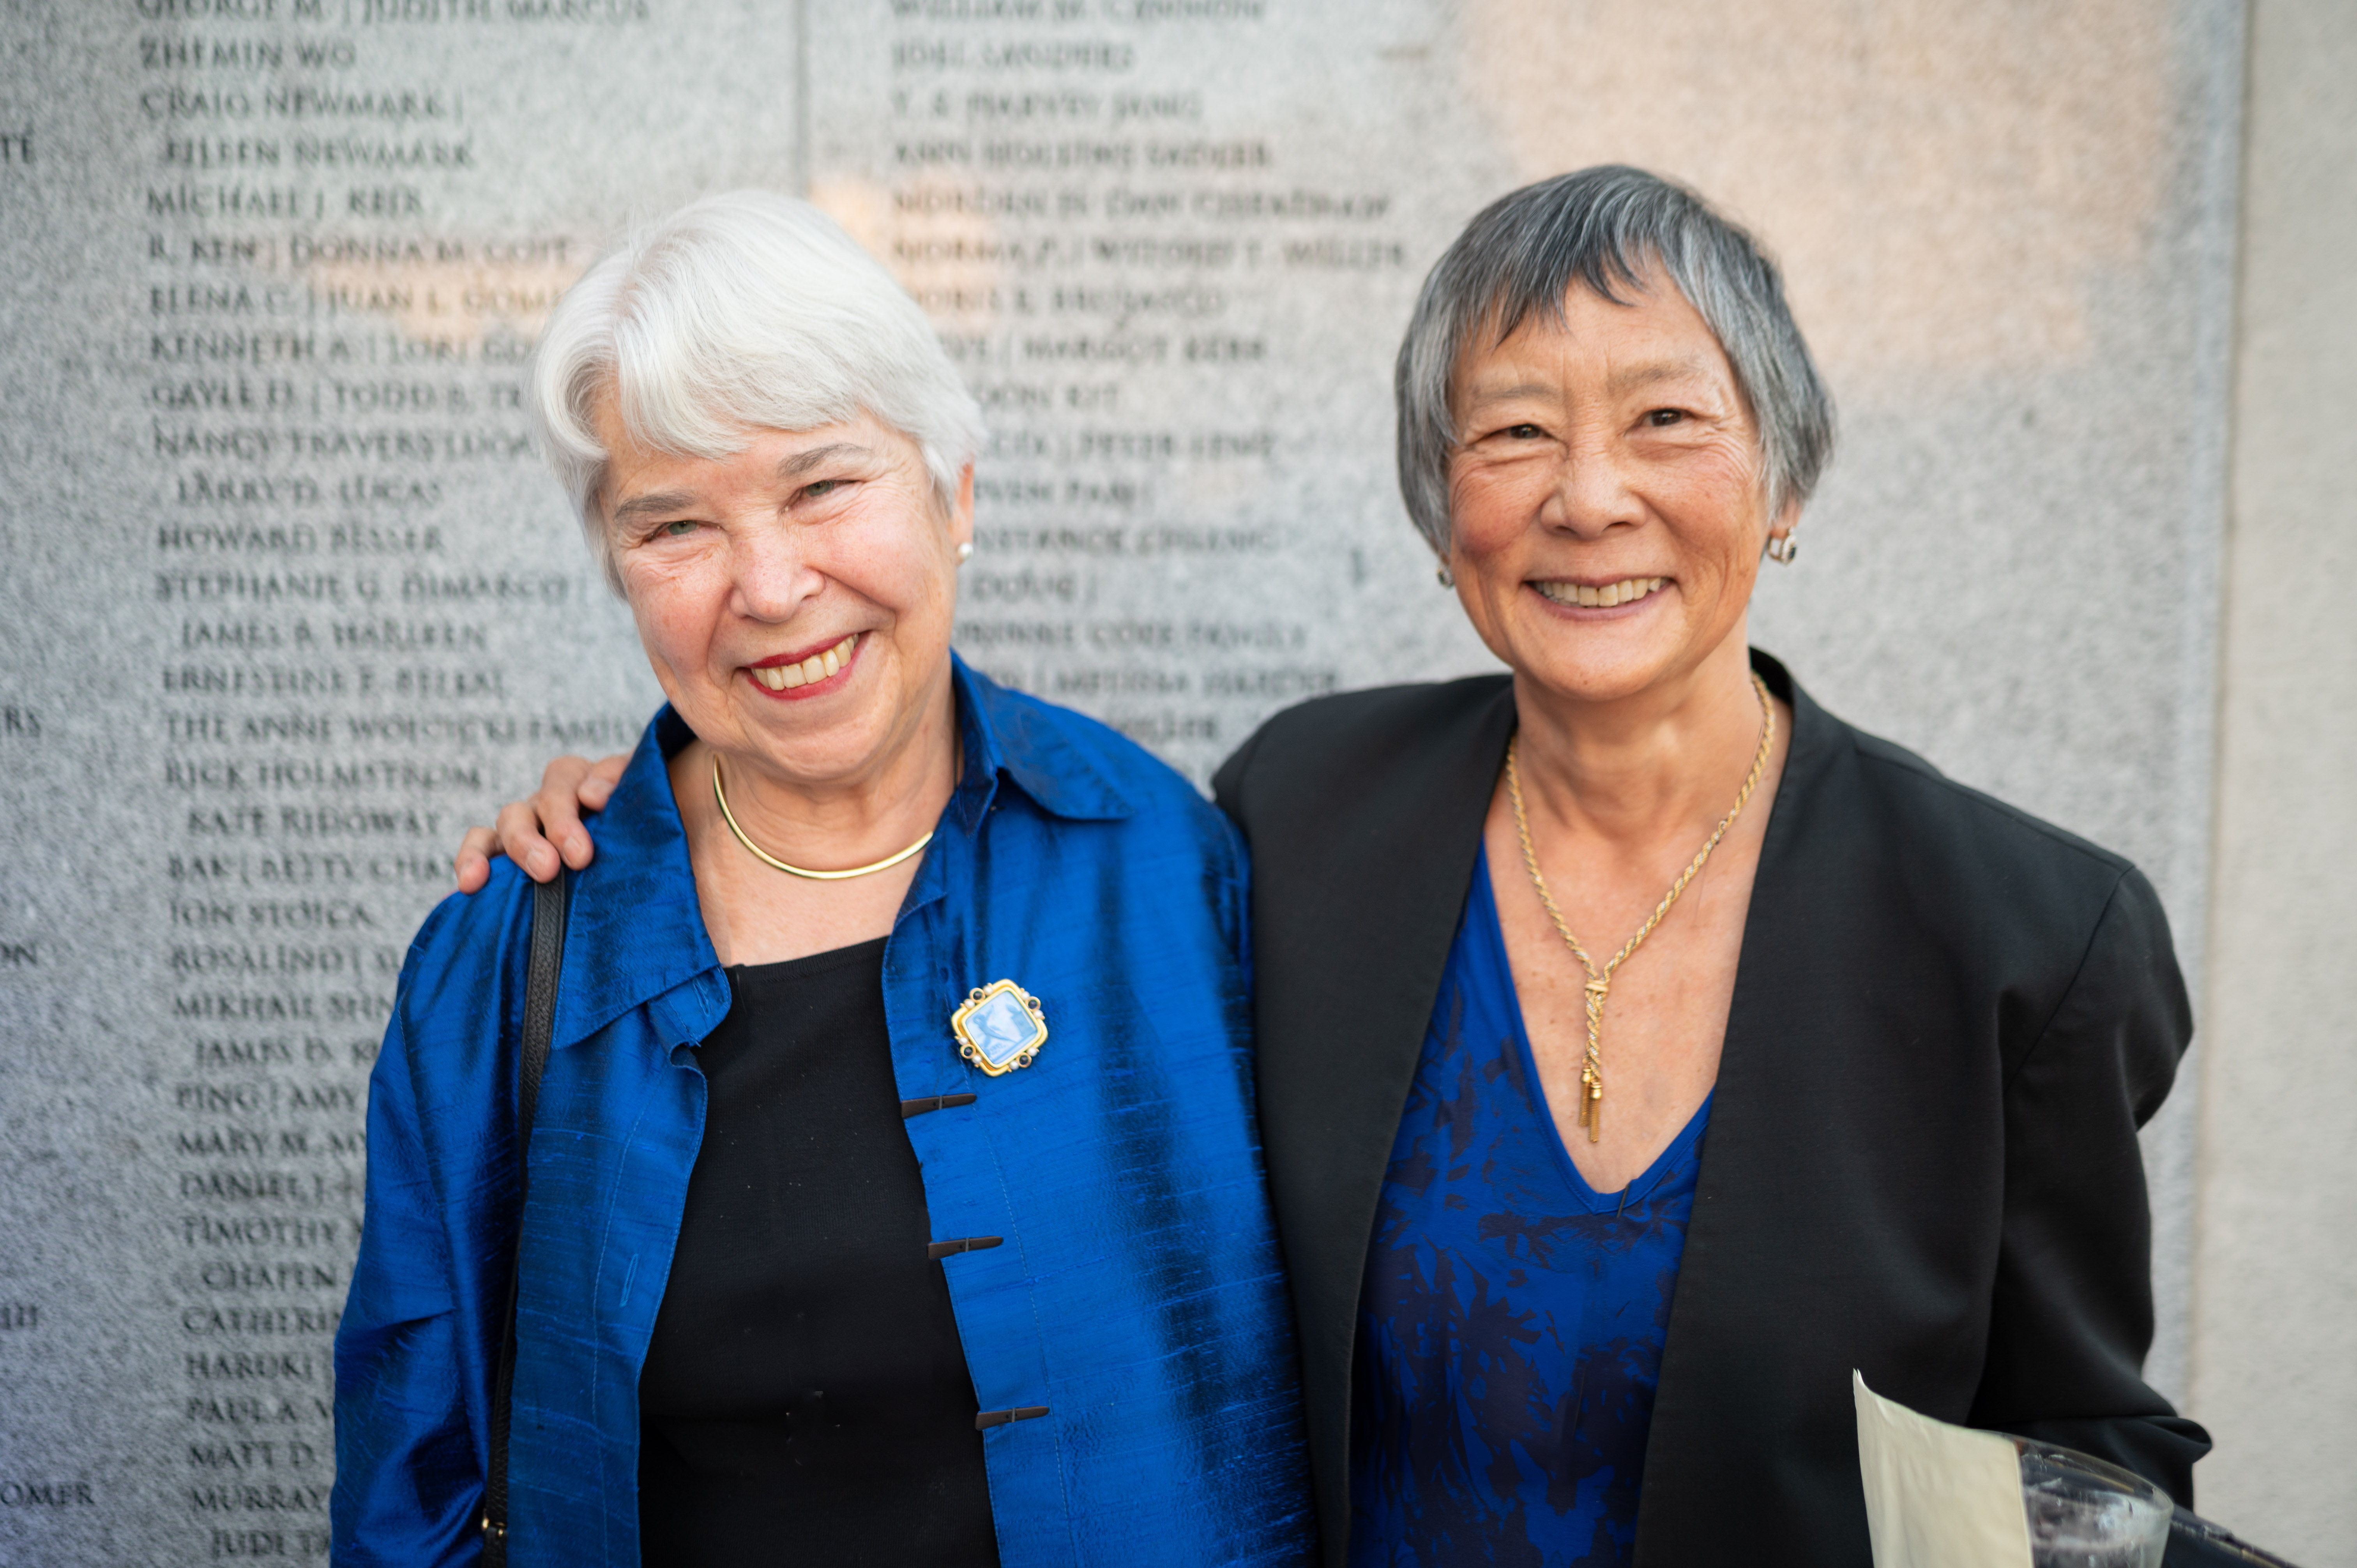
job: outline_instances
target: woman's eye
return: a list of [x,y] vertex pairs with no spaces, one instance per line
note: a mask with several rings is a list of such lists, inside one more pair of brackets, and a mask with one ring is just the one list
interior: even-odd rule
[[1686,416],[1683,410],[1663,408],[1651,411],[1645,415],[1645,423],[1652,427],[1664,427],[1683,423]]
[[813,499],[823,498],[840,487],[845,481],[833,479],[813,482],[804,487],[802,493],[804,498]]
[[661,526],[660,532],[666,537],[681,537],[692,532],[698,527],[697,523],[688,520],[675,520]]
[[1544,439],[1545,434],[1539,426],[1530,424],[1521,424],[1508,426],[1501,434],[1512,439],[1520,440]]

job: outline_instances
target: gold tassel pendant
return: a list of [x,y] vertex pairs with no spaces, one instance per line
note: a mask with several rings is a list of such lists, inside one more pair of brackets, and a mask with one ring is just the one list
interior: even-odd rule
[[1602,1014],[1612,974],[1638,950],[1671,910],[1744,809],[1761,779],[1772,751],[1776,729],[1775,711],[1764,681],[1755,672],[1750,680],[1763,715],[1760,736],[1752,765],[1734,804],[1657,905],[1650,918],[1599,970],[1569,929],[1538,865],[1521,789],[1516,757],[1519,733],[1509,740],[1503,767],[1520,847],[1526,869],[1553,925],[1588,977],[1585,986],[1587,1041],[1583,1062],[1578,1124],[1586,1127],[1590,1144],[1600,1141],[1602,1085],[1600,1043]]

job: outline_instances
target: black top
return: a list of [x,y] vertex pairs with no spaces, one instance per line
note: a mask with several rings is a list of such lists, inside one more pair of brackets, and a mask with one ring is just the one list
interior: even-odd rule
[[884,1010],[881,940],[787,962],[729,970],[735,1003],[696,1055],[708,1084],[705,1133],[688,1189],[676,1252],[640,1380],[640,1510],[643,1563],[705,1565],[773,1563],[996,1565],[997,1556],[975,1401],[941,1264],[928,1258],[929,1225],[920,1170],[902,1123]]
[[[2040,1436],[2129,1466],[2190,1500],[2191,1466],[2209,1443],[2138,1375],[2152,1330],[2147,1205],[2136,1133],[2167,1094],[2192,1022],[2160,904],[2146,879],[2122,859],[1944,778],[1924,761],[1825,714],[1770,658],[1753,664],[1794,711],[1792,743],[1755,877],[1687,1242],[1667,1331],[1640,1506],[1637,1563],[1864,1568],[1870,1563],[1849,1373],[1939,1419]],[[1313,1468],[1327,1563],[1348,1553],[1351,1348],[1373,1215],[1424,1033],[1469,887],[1515,708],[1508,677],[1322,698],[1274,717],[1219,772],[1216,795],[1252,843],[1258,1105],[1275,1210],[1295,1296]]]

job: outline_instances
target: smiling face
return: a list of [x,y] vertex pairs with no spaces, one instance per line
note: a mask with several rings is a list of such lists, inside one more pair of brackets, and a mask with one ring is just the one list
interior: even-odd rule
[[957,546],[971,536],[971,468],[953,508],[940,507],[917,445],[868,417],[804,432],[756,432],[737,455],[719,461],[651,450],[630,438],[610,395],[597,406],[596,426],[610,457],[599,497],[621,580],[649,660],[666,695],[704,743],[782,784],[809,789],[856,785],[888,768],[947,702]]
[[1498,347],[1468,352],[1458,366],[1450,403],[1460,442],[1449,463],[1451,565],[1462,603],[1484,642],[1523,679],[1575,702],[1613,703],[1678,684],[1733,641],[1739,654],[1746,610],[1770,527],[1756,425],[1717,337],[1675,286],[1657,274],[1622,306],[1575,284],[1560,320],[1534,315]]

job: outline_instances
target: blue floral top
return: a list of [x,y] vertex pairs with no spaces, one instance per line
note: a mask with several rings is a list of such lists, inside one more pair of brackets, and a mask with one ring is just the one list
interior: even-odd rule
[[1598,1194],[1577,1172],[1553,1125],[1523,1028],[1484,855],[1445,973],[1383,1187],[1361,1300],[1353,1401],[1352,1565],[1615,1564],[1631,1562],[1654,1389],[1694,1195],[1708,1101],[1648,1170],[1620,1193]]

